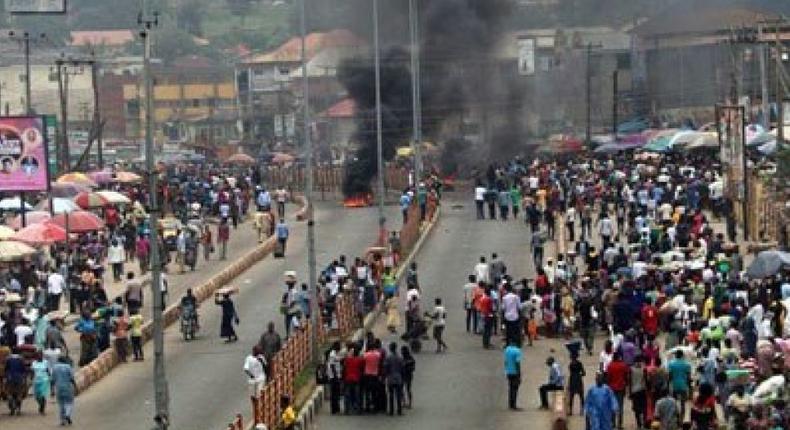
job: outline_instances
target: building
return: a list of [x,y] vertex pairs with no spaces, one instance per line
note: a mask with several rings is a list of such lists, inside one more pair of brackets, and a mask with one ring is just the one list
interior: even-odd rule
[[[698,0],[694,2],[680,2],[647,19],[632,29],[634,52],[634,85],[644,105],[643,109],[664,122],[670,122],[691,118],[706,122],[712,120],[714,104],[731,100],[734,92],[739,100],[745,97],[752,101],[760,99],[759,58],[756,54],[758,43],[772,43],[776,37],[776,29],[769,23],[790,13],[790,3],[767,0],[740,0],[725,3],[715,0]],[[784,41],[790,40],[790,26],[781,26],[778,38]],[[754,36],[752,41],[742,40],[743,30],[748,30]],[[775,83],[771,83],[769,97],[774,100]],[[765,32],[761,37],[755,33],[761,25]]]
[[[238,124],[237,93],[232,70],[216,66],[211,60],[198,57],[187,57],[173,61],[175,66],[169,67],[159,66],[154,69],[154,108],[153,115],[155,122],[157,143],[174,143],[201,148],[211,151],[214,146],[235,142],[239,139]],[[123,94],[126,138],[142,138],[144,134],[145,115],[144,90],[141,81],[123,85]]]
[[116,30],[71,31],[70,36],[70,46],[75,48],[92,50],[100,52],[104,55],[113,54],[119,54],[125,51],[127,45],[135,41],[135,32],[128,29],[118,29]]
[[[57,73],[54,64],[47,64],[33,63],[31,67],[31,89],[32,109],[39,114],[47,114],[60,115],[60,105]],[[0,65],[0,104],[3,114],[18,115],[24,114],[26,110],[26,99],[25,90],[26,73],[24,64],[12,64],[10,65]],[[91,74],[89,68],[69,68],[68,79],[68,109],[72,114],[79,115],[86,114],[92,117],[93,111],[93,94]]]
[[344,98],[319,114],[317,117],[317,135],[319,147],[325,149],[324,158],[331,160],[344,160],[348,151],[355,146],[354,137],[357,130],[357,109],[356,102],[350,98]]
[[[294,37],[273,51],[251,55],[237,65],[236,76],[245,140],[247,144],[257,150],[263,146],[270,149],[286,146],[293,146],[298,140],[297,118],[300,107],[299,97],[302,91],[301,46],[301,37]],[[345,97],[345,92],[337,80],[337,71],[342,61],[364,51],[366,44],[348,30],[333,30],[328,32],[309,34],[306,38],[307,71],[311,89],[310,96],[310,107],[318,113]]]

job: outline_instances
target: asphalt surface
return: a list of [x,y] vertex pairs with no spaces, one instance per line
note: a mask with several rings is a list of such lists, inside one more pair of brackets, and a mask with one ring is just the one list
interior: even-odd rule
[[[435,297],[441,297],[448,312],[445,340],[449,348],[448,353],[436,354],[434,341],[425,342],[422,352],[416,356],[417,366],[413,388],[414,400],[413,409],[406,410],[403,417],[382,415],[346,416],[331,416],[324,407],[317,425],[323,430],[361,428],[418,429],[522,429],[531,424],[540,424],[530,428],[547,428],[551,414],[537,410],[538,402],[537,387],[546,381],[548,370],[544,364],[549,349],[560,343],[541,341],[533,347],[524,346],[523,380],[519,402],[524,412],[510,412],[507,408],[507,388],[502,365],[501,336],[494,337],[495,349],[483,350],[481,337],[466,333],[462,286],[481,255],[489,258],[494,251],[505,261],[509,273],[516,278],[533,277],[534,271],[529,248],[529,233],[524,221],[476,220],[472,200],[444,201],[441,219],[417,257],[424,310],[430,310]],[[380,327],[377,331],[385,343],[398,340],[396,336],[384,334]],[[547,256],[554,250],[547,249]]]
[[[279,332],[283,333],[282,320],[278,310],[283,274],[286,270],[296,270],[301,277],[306,273],[306,228],[304,223],[292,223],[292,232],[284,260],[266,259],[238,277],[235,283],[242,290],[234,299],[242,324],[236,328],[240,341],[227,345],[219,337],[220,309],[211,302],[204,302],[200,309],[201,329],[197,339],[188,343],[181,340],[176,324],[165,332],[166,364],[170,393],[171,429],[224,429],[237,412],[249,417],[250,409],[245,376],[242,371],[243,359],[262,333],[268,321],[274,321]],[[146,361],[121,366],[76,399],[73,427],[83,429],[138,430],[152,428],[154,414],[152,368],[152,347],[150,342],[145,349]],[[377,237],[378,216],[375,208],[345,210],[336,203],[318,203],[316,207],[316,251],[319,268],[343,253],[351,258],[362,253]],[[47,417],[40,417],[34,412],[35,402],[29,397],[25,402],[24,413],[21,417],[0,416],[0,426],[5,430],[20,430],[58,428],[57,404],[49,402]],[[385,209],[391,227],[398,228],[400,220],[397,207],[391,206]]]

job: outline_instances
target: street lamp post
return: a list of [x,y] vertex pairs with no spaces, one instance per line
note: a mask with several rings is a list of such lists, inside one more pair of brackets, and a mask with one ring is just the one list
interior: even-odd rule
[[413,128],[414,184],[416,186],[422,178],[422,160],[421,156],[422,136],[421,93],[420,47],[419,26],[419,12],[417,0],[409,0],[409,17],[411,41],[411,57],[412,91]]
[[144,67],[143,71],[145,91],[145,149],[146,169],[148,177],[150,216],[150,228],[152,239],[152,244],[150,252],[151,283],[153,306],[154,375],[155,407],[156,415],[154,419],[157,426],[160,430],[168,429],[169,422],[169,408],[168,385],[165,371],[163,329],[163,298],[161,292],[161,270],[158,228],[159,210],[157,195],[157,175],[154,165],[153,132],[153,91],[151,71],[151,40],[154,27],[158,26],[158,13],[154,12],[152,16],[148,16],[147,2],[143,0],[143,10],[138,18],[138,24],[142,26],[140,34],[144,41]]
[[9,38],[21,42],[23,45],[25,61],[25,112],[28,116],[33,114],[32,103],[31,75],[30,54],[30,43],[36,39],[45,39],[46,35],[42,33],[38,35],[33,35],[26,31],[21,34],[18,34],[11,30],[8,34]]
[[377,143],[378,199],[379,233],[380,246],[386,244],[386,219],[384,215],[384,203],[385,199],[383,149],[382,120],[381,81],[379,26],[379,0],[373,0],[373,18],[374,40],[375,78],[376,129]]
[[314,151],[310,125],[309,98],[309,80],[306,50],[307,27],[306,22],[306,0],[300,0],[301,60],[302,64],[303,118],[303,136],[306,153],[306,175],[304,187],[304,192],[307,203],[307,251],[308,279],[311,297],[311,316],[312,328],[311,342],[312,358],[317,360],[318,354],[317,332],[319,323],[318,298],[316,293],[317,277],[316,270],[315,233],[313,198],[313,167]]

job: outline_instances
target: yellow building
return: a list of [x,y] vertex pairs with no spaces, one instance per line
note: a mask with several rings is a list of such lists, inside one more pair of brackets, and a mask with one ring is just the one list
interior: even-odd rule
[[[158,143],[182,143],[203,146],[212,146],[237,140],[239,136],[238,125],[237,93],[232,70],[226,74],[189,68],[189,73],[183,73],[186,66],[169,70],[155,71],[153,114],[155,122],[155,131]],[[145,92],[142,83],[125,85],[123,89],[127,138],[144,138],[145,110]]]

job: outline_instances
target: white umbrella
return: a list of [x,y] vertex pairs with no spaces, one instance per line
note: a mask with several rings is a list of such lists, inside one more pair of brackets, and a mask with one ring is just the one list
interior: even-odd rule
[[[68,213],[80,210],[79,206],[71,199],[67,198],[52,198],[52,206],[54,214]],[[37,210],[45,211],[49,211],[49,200],[45,199],[40,202],[36,207]]]
[[[21,211],[20,198],[7,198],[0,200],[0,210],[9,211]],[[24,206],[26,210],[33,210],[33,206],[32,206],[26,202]]]
[[113,191],[99,191],[96,193],[104,198],[111,204],[130,204],[131,200],[126,196],[120,193]]

